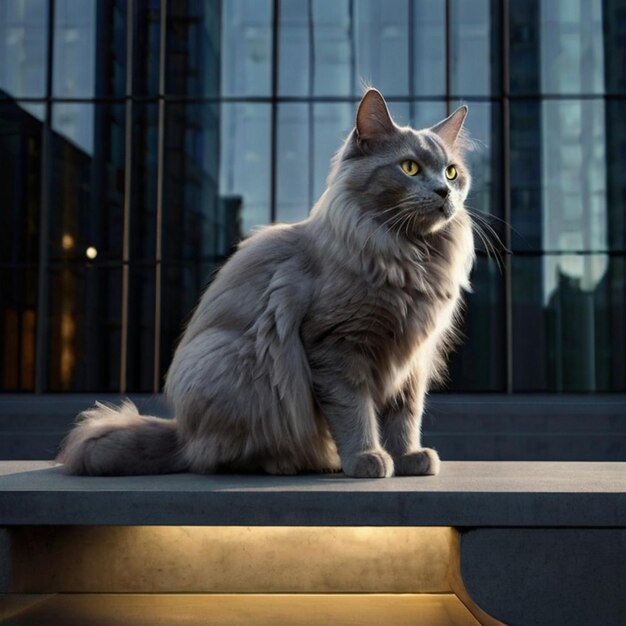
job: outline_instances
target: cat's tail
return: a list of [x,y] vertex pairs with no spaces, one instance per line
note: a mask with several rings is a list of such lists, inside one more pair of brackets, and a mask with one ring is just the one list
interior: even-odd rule
[[99,402],[92,408],[81,413],[76,424],[63,443],[57,461],[64,464],[64,471],[69,474],[80,475],[141,475],[171,473],[184,471],[188,468],[181,455],[175,420],[140,415],[134,403],[126,399],[120,407],[109,406]]

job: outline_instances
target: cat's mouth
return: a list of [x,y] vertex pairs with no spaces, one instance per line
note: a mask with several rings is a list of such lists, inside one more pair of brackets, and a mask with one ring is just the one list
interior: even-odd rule
[[442,215],[448,220],[454,213],[454,208],[452,204],[446,199],[438,209],[438,212]]

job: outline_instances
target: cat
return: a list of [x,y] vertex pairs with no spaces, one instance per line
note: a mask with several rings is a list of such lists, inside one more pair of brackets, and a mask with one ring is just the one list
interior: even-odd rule
[[118,408],[98,404],[83,414],[64,442],[58,459],[70,474],[103,475],[157,474],[175,472],[262,471],[273,474],[343,470],[348,477],[379,478],[395,475],[435,475],[441,463],[435,450],[421,447],[420,428],[425,395],[431,382],[443,377],[446,354],[453,341],[463,291],[470,291],[469,275],[474,261],[473,225],[464,205],[471,181],[464,155],[468,144],[463,125],[468,110],[465,105],[431,128],[419,131],[396,125],[380,92],[369,88],[358,106],[355,126],[332,161],[326,189],[304,222],[266,226],[242,242],[204,293],[177,348],[166,377],[165,392],[175,411],[175,421],[141,415],[129,400]]

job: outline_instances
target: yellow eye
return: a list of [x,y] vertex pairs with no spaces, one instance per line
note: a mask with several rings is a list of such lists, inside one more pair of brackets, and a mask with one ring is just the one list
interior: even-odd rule
[[420,171],[420,167],[415,161],[411,160],[406,160],[401,163],[401,167],[404,173],[410,176],[414,176]]
[[456,167],[453,165],[451,165],[447,167],[445,171],[445,175],[448,180],[453,180],[457,178],[458,174]]

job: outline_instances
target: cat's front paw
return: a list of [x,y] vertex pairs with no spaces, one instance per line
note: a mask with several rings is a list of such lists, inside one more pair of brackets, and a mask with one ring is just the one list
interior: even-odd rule
[[350,458],[348,462],[344,464],[343,471],[348,476],[358,478],[387,478],[392,476],[394,472],[394,463],[392,458],[384,449],[378,449],[360,453]]
[[395,459],[395,471],[396,475],[434,475],[438,474],[440,467],[440,460],[437,453],[434,449],[424,448],[423,449],[405,454]]

